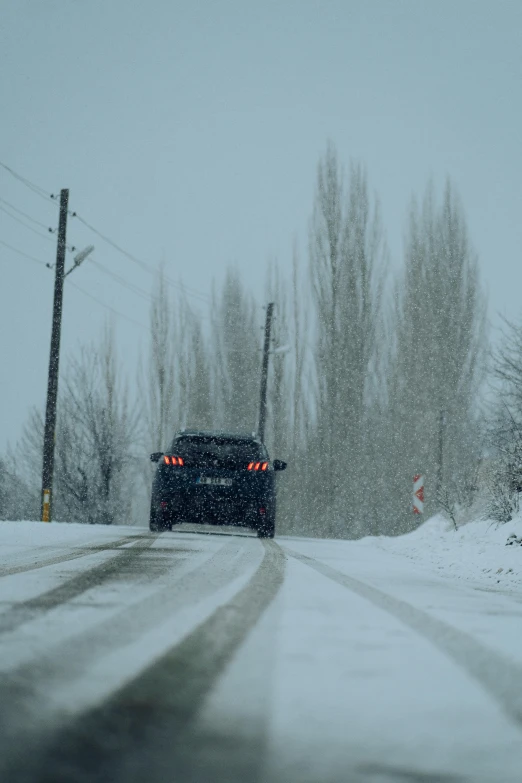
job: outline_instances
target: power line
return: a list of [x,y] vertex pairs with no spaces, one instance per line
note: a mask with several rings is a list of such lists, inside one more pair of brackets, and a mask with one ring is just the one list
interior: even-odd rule
[[[76,284],[68,279],[67,280],[67,284],[73,287],[102,306],[109,310],[119,317],[123,318],[140,327],[149,330],[149,328],[113,308],[109,305],[106,304],[93,295],[86,291]],[[24,252],[0,239],[0,244],[23,257],[45,267],[49,268],[49,264]],[[98,262],[97,266],[104,271],[108,271],[103,268]]]
[[[69,216],[76,218],[90,230],[101,238],[119,252],[152,276],[156,276],[156,270],[120,246],[113,240],[90,224],[78,213],[69,211]],[[1,161],[0,166],[37,195],[49,202],[56,204],[56,196],[49,193],[38,185],[32,182]],[[208,295],[182,283],[178,283],[165,274],[165,281],[172,287],[191,297],[197,299],[205,304],[210,304],[211,299]],[[44,225],[5,200],[0,198],[2,202],[26,218],[43,227]],[[1,206],[0,209],[23,226],[31,230],[39,236],[44,236]],[[73,251],[77,248],[68,246],[68,250]]]
[[[154,297],[143,289],[131,283],[121,276],[108,269],[95,259],[91,258],[90,263],[94,264],[99,270],[110,277],[118,283],[132,292],[140,296],[148,302],[150,303],[154,301]],[[211,320],[209,316],[196,312],[195,314],[200,319],[209,321]]]
[[34,257],[22,251],[0,239],[0,244],[1,244],[19,255],[39,264],[49,267],[48,263],[45,262],[40,259]]
[[[6,214],[21,225],[34,233],[38,236],[46,239],[50,241],[54,241],[52,237],[48,235],[44,234],[40,231],[29,225],[18,217],[14,215],[9,211],[4,206],[0,205],[0,210]],[[49,230],[49,233],[54,233],[54,230]]]
[[34,218],[6,200],[0,197],[0,201],[16,212],[32,222],[48,231],[50,230],[48,225],[45,224]]
[[[77,218],[81,222],[90,230],[101,238],[119,252],[139,266],[143,270],[154,276],[156,275],[156,270],[120,246],[113,240],[90,224],[80,215],[76,212],[69,211],[69,216]],[[0,161],[0,166],[7,171],[15,178],[21,182],[37,195],[49,202],[56,204],[56,196],[47,192],[47,191],[20,174],[6,164]],[[210,304],[211,298],[207,295],[182,283],[177,283],[169,277],[165,275],[165,280],[169,285],[185,294],[201,301],[206,304]],[[41,236],[43,236],[1,207],[0,207],[4,211],[11,217]],[[12,205],[8,205],[31,220],[35,220]],[[69,251],[76,249],[68,247]],[[1,199],[5,204],[5,200]]]
[[[90,263],[94,264],[98,269],[128,290],[138,295],[150,303],[154,301],[154,297],[143,289],[131,283],[121,276],[108,269],[95,259],[91,258]],[[196,312],[195,313],[199,319],[210,321],[211,320],[209,316]]]
[[[101,238],[119,252],[141,268],[144,271],[154,276],[156,275],[156,270],[120,246],[112,239],[101,232],[89,223],[76,212],[71,212],[70,215],[76,218],[90,230]],[[165,280],[173,287],[181,291],[185,294],[198,299],[206,304],[210,304],[210,297],[204,294],[182,284],[177,283],[167,276],[165,276]]]
[[[143,290],[124,280],[125,279],[105,268],[102,264],[91,258],[92,263],[103,272],[125,287],[149,301],[152,301],[152,296]],[[121,313],[103,302],[68,279],[67,283],[77,289],[85,295],[89,297],[118,316],[124,318],[137,325],[150,331],[148,327]],[[51,268],[49,263],[28,254],[0,239],[0,244],[19,255],[40,265]],[[199,317],[205,317],[200,315]]]
[[52,199],[52,195],[42,188],[21,175],[0,160],[0,166],[11,174],[15,178],[21,182],[27,187],[31,190],[37,195],[45,199],[47,203],[50,203],[50,199]]
[[120,312],[111,306],[105,303],[73,282],[67,279],[66,284],[76,289],[103,307],[109,310],[118,317],[122,318],[136,325],[145,330],[150,331],[148,327],[141,323],[131,318]]
[[148,301],[152,301],[152,296],[142,289],[129,282],[119,275],[113,272],[105,267],[95,259],[91,259],[90,263],[94,264],[98,269],[132,292],[140,296]]

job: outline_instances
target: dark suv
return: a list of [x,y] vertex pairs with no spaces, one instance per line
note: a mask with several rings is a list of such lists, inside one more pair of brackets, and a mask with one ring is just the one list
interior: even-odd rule
[[153,482],[151,499],[150,526],[151,531],[171,530],[173,525],[182,521],[243,526],[256,530],[259,537],[273,537],[275,530],[276,500],[275,472],[286,469],[286,463],[279,460],[271,461],[263,443],[253,435],[238,435],[219,432],[191,432],[177,434],[168,452],[151,454],[151,460],[159,463]]

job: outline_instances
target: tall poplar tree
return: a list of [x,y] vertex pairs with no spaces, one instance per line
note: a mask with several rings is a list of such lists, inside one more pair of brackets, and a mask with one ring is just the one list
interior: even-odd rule
[[436,206],[432,186],[428,187],[421,208],[414,204],[411,211],[403,274],[396,290],[395,345],[390,374],[390,430],[388,471],[392,520],[399,531],[415,524],[411,510],[411,488],[414,473],[423,473],[426,484],[426,514],[435,512],[451,497],[458,499],[466,484],[476,447],[476,409],[477,395],[484,371],[485,342],[485,301],[480,283],[476,255],[470,246],[465,218],[460,203],[448,181],[441,206]]
[[315,313],[316,343],[315,349],[316,425],[313,447],[316,462],[314,475],[322,477],[314,499],[318,527],[330,535],[356,535],[363,528],[367,474],[371,467],[368,463],[369,446],[372,436],[368,430],[367,411],[372,396],[373,372],[384,271],[385,251],[377,203],[371,204],[365,174],[361,166],[352,164],[346,187],[335,149],[330,145],[319,164],[315,205],[310,233],[310,275]]
[[220,293],[214,296],[212,317],[211,348],[214,364],[214,388],[216,396],[216,423],[224,429],[235,431],[251,432],[257,428],[259,401],[259,383],[261,360],[260,348],[261,342],[260,325],[256,303],[252,296],[246,293],[237,270],[229,267]]

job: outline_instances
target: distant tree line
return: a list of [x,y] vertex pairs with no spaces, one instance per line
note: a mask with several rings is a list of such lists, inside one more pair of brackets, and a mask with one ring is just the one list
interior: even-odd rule
[[[262,302],[276,302],[269,376],[267,442],[271,455],[288,460],[289,466],[279,485],[279,532],[354,538],[367,534],[397,534],[413,528],[420,521],[412,513],[413,474],[423,473],[426,485],[425,517],[442,509],[457,525],[473,512],[505,520],[518,509],[518,488],[522,489],[522,327],[507,323],[503,341],[488,363],[485,298],[462,207],[449,181],[439,201],[431,184],[420,201],[411,203],[402,268],[392,270],[377,199],[371,195],[364,167],[354,163],[346,172],[330,144],[318,165],[306,263],[295,247],[291,264],[268,263],[264,301],[248,292],[237,269],[229,268],[220,287],[214,289],[210,309],[202,316],[192,309],[183,295],[172,298],[160,267],[150,306],[148,350],[137,371],[137,394],[129,394],[128,375],[117,358],[113,332],[108,327],[100,340],[69,360],[61,380],[56,441],[55,515],[62,520],[110,523],[146,522],[152,468],[147,459],[149,452],[166,449],[175,431],[184,427],[252,432],[257,424],[261,354]],[[0,463],[0,517],[38,517],[43,414],[33,410],[19,442]],[[494,384],[489,407],[485,406],[486,377]]]

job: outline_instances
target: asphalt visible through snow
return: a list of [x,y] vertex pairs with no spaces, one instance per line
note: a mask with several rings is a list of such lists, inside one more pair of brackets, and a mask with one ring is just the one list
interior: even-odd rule
[[17,545],[15,530],[0,562],[0,781],[19,783],[106,782],[273,783],[520,783],[522,776],[522,610],[519,593],[486,591],[440,578],[371,543],[285,538],[268,541],[227,530],[184,528],[158,535],[126,527],[100,533],[91,527],[77,532],[53,525],[53,541],[38,547],[30,539]]

